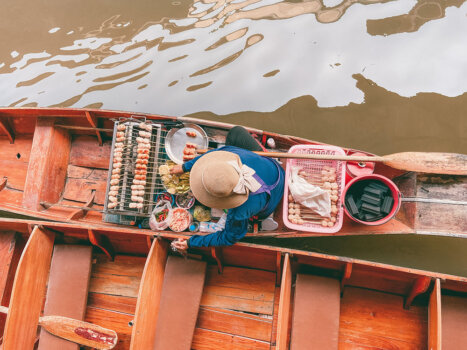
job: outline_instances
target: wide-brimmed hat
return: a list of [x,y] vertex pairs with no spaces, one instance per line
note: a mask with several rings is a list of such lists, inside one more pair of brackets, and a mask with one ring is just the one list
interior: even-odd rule
[[203,204],[211,208],[228,209],[237,207],[241,205],[248,199],[249,189],[243,186],[243,191],[237,190],[241,181],[242,173],[242,169],[246,169],[255,172],[251,169],[242,164],[239,156],[233,153],[225,151],[213,151],[199,158],[192,167],[190,177],[190,187],[196,199]]

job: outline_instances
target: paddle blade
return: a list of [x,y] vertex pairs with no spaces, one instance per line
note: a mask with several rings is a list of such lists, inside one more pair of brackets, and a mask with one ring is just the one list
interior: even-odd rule
[[50,333],[54,335],[79,344],[93,348],[100,349],[110,349],[114,348],[118,340],[116,332],[90,323],[60,316],[44,316],[40,318],[39,324]]
[[421,152],[403,152],[384,156],[384,164],[385,164],[394,168],[408,171],[443,174],[460,175],[467,175],[467,155],[451,153]]

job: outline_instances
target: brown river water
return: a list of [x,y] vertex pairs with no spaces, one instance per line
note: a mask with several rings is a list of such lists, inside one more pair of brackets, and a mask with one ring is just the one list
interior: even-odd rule
[[[0,106],[48,106],[101,108],[218,120],[307,138],[382,154],[404,151],[438,151],[467,153],[467,4],[465,0],[290,0],[203,0],[199,1],[49,0],[4,2],[0,16]],[[395,238],[329,238],[311,239],[302,244],[302,248],[409,266],[466,275],[467,243],[453,243],[447,238]]]

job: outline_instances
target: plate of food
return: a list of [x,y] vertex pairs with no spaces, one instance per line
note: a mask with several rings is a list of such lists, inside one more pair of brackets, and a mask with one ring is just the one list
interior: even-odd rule
[[172,128],[167,134],[165,141],[165,149],[168,156],[171,160],[177,164],[181,164],[196,157],[196,149],[208,149],[208,137],[203,128],[195,124],[184,124],[184,128]]
[[180,194],[184,194],[190,190],[190,186],[189,179],[190,173],[188,172],[179,175],[171,174],[170,171],[171,168],[177,164],[171,161],[167,161],[166,163],[159,166],[158,172],[161,178],[162,184],[169,194],[173,195]]

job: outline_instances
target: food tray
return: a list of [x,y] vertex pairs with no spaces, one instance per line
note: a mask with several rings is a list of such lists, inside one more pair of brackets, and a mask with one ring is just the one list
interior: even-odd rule
[[[295,159],[287,159],[283,207],[283,223],[289,228],[294,230],[321,233],[333,233],[337,232],[342,228],[344,212],[342,204],[343,199],[342,196],[345,185],[345,161],[327,160]],[[296,224],[289,221],[289,189],[288,185],[291,169],[293,166],[298,166],[309,173],[321,176],[321,171],[326,167],[335,168],[336,180],[338,187],[337,213],[335,225],[331,227],[324,227],[319,223],[306,222],[303,224]],[[340,147],[324,145],[296,145],[289,148],[289,153],[313,154],[330,155],[345,155],[344,150]]]
[[[183,164],[183,153],[186,143],[188,142],[196,144],[198,149],[208,149],[208,137],[206,133],[203,128],[195,124],[190,124],[186,123],[183,128],[178,129],[172,128],[168,133],[165,140],[165,148],[167,156],[174,162],[177,164]],[[190,131],[195,133],[197,135],[194,137],[190,137],[185,134]]]

